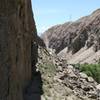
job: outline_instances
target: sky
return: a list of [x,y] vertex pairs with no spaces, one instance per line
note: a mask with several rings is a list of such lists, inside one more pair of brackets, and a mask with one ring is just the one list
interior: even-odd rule
[[40,35],[49,28],[53,26],[58,24],[62,24],[69,21],[74,21],[78,19],[83,16],[89,15],[90,14],[97,9],[100,8],[100,0],[32,0],[32,7],[34,14],[34,16],[37,28],[38,34]]

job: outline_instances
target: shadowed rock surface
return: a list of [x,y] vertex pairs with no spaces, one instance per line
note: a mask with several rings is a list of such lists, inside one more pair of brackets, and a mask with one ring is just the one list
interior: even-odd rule
[[[37,35],[35,23],[33,17],[31,4],[31,0],[0,0],[0,100],[24,100],[23,95],[24,91],[26,91],[28,86],[33,87],[34,84],[34,88],[36,84],[34,81],[32,77],[35,71],[35,65],[37,61],[37,55],[38,57],[37,50],[37,44],[36,40]],[[40,83],[38,82],[42,80],[40,78],[39,81],[36,83],[41,84],[41,81]],[[41,74],[40,74],[35,77],[41,77]],[[30,81],[33,84],[31,85],[30,86]],[[38,96],[40,97],[40,95],[38,92]],[[33,100],[28,98],[27,100]],[[34,100],[38,100],[36,99],[34,98]]]

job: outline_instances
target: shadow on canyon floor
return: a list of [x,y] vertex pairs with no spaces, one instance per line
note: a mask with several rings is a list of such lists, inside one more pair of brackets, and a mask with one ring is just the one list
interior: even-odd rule
[[[36,69],[36,64],[38,61],[38,46],[36,42],[33,42],[31,46],[31,50],[32,52],[31,53],[32,57],[31,55],[32,69],[32,78],[30,82],[26,88],[25,89],[23,95],[24,93],[24,100],[41,100],[41,96],[43,93],[43,87],[42,89],[43,84],[40,71],[37,72],[36,70],[37,68]],[[36,36],[35,38],[37,38]]]
[[41,77],[41,73],[40,72],[36,72],[33,76],[34,76],[31,81],[30,83],[26,88],[24,92],[24,100],[41,100],[41,96],[43,93],[42,84],[43,86],[42,78]]

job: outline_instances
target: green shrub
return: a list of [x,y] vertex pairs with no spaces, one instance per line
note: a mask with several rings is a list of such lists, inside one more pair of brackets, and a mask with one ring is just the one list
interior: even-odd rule
[[82,72],[86,73],[87,75],[93,77],[99,84],[100,82],[100,64],[80,64],[79,66],[79,70]]

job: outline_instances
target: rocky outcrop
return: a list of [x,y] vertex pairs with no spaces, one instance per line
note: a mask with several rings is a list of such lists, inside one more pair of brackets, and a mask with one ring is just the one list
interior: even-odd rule
[[28,84],[30,82],[32,75],[32,69],[36,62],[37,52],[37,47],[36,42],[35,44],[37,34],[35,24],[33,17],[31,5],[31,0],[0,0],[0,100],[23,100],[23,93],[24,89]]
[[73,65],[67,64],[66,60],[61,59],[58,57],[52,52],[52,54],[51,54],[45,49],[41,47],[39,47],[39,56],[37,66],[38,70],[40,70],[42,74],[43,83],[43,87],[44,93],[42,96],[42,100],[99,100],[100,98],[100,84],[97,83],[92,77],[88,76],[84,73],[82,72],[78,69],[75,68],[80,66],[76,65],[74,68],[75,65]]
[[70,53],[73,55],[78,52],[83,48],[84,48],[85,46],[86,50],[92,47],[94,52],[98,52],[100,49],[100,9],[99,9],[95,11],[90,15],[85,17],[84,17],[74,22],[67,22],[67,23],[55,26],[49,29],[45,32],[44,33],[42,36],[43,39],[47,47],[50,48],[55,49],[55,52],[58,54],[63,50],[66,48],[67,49],[65,53],[62,55],[66,54],[66,55]]

